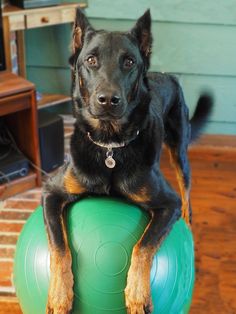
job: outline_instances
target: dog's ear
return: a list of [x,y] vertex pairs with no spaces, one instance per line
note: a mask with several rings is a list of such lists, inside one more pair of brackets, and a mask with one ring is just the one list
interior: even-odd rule
[[71,44],[72,54],[69,59],[69,63],[72,67],[73,68],[75,60],[76,60],[83,46],[85,35],[90,31],[94,31],[87,18],[83,12],[78,8],[77,7],[75,18],[72,35],[72,42]]
[[151,25],[151,16],[149,8],[137,21],[135,26],[131,29],[131,34],[136,37],[138,41],[140,50],[144,58],[147,63],[147,66],[149,66],[150,57],[151,53],[152,42]]
[[73,31],[72,48],[73,53],[76,53],[77,50],[82,48],[84,40],[85,35],[89,30],[92,31],[93,29],[84,13],[78,8],[77,7]]

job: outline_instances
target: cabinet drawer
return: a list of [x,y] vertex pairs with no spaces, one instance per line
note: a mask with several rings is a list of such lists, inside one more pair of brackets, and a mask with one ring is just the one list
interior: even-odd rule
[[25,23],[23,14],[18,14],[20,15],[13,15],[9,17],[10,32],[11,31],[20,30],[24,30],[25,28]]
[[38,13],[31,13],[28,15],[26,15],[26,26],[27,28],[31,28],[47,26],[59,24],[63,23],[74,22],[75,10],[76,9],[72,8],[67,9],[65,8],[66,9],[61,9],[50,11],[45,11]]

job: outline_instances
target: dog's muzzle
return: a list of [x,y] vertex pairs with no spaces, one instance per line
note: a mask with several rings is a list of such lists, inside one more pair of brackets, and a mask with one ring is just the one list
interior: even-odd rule
[[118,93],[106,92],[100,92],[96,94],[95,94],[91,97],[90,106],[90,114],[94,116],[95,118],[104,119],[117,119],[121,118],[124,114],[126,110],[126,105],[122,98]]

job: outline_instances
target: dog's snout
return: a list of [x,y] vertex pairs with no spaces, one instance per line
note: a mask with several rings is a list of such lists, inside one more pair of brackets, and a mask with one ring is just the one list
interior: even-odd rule
[[121,100],[121,98],[117,95],[109,95],[104,93],[97,95],[97,102],[101,105],[107,105],[116,106],[120,104]]

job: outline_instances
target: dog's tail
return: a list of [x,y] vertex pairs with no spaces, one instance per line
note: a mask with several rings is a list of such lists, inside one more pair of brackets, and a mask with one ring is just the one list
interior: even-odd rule
[[203,93],[200,97],[197,104],[194,114],[190,121],[191,127],[191,133],[190,142],[192,142],[196,140],[201,134],[206,124],[208,119],[210,116],[212,112],[214,100],[213,102],[213,96],[208,93]]

